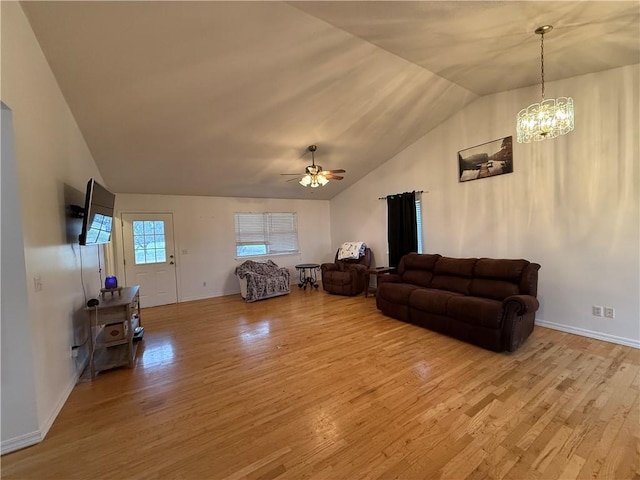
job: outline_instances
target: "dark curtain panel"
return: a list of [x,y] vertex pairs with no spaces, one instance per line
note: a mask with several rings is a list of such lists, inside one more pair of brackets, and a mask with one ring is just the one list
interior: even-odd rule
[[389,266],[398,266],[401,257],[406,254],[412,252],[416,252],[418,247],[417,232],[416,210],[415,203],[416,197],[415,192],[411,192],[387,196],[388,218],[388,230]]

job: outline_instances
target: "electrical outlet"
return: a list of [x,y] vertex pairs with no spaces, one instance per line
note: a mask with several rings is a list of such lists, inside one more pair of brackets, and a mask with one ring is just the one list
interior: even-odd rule
[[40,274],[36,276],[35,275],[33,279],[34,281],[34,287],[36,292],[42,291],[43,287],[43,286]]
[[603,315],[603,307],[601,306],[592,306],[592,315],[595,316],[602,317]]
[[615,308],[611,307],[604,307],[604,316],[611,319],[615,318]]

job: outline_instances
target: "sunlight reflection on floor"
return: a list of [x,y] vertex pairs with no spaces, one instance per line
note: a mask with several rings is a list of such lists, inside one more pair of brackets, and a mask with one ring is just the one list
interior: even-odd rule
[[269,336],[271,332],[271,328],[270,321],[265,320],[255,324],[243,326],[240,332],[240,338],[243,344],[248,345],[253,345],[257,342]]
[[138,365],[143,368],[147,369],[152,368],[159,368],[164,367],[174,362],[175,355],[174,346],[171,339],[165,339],[163,342],[158,344],[154,343],[150,343],[144,346]]

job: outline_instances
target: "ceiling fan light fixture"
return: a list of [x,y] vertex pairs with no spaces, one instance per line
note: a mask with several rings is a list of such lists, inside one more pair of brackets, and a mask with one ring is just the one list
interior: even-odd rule
[[[334,174],[339,173],[344,173],[345,169],[330,170],[324,171],[322,166],[315,164],[315,159],[314,154],[317,149],[317,145],[310,145],[307,149],[312,153],[312,165],[307,166],[305,169],[305,173],[300,179],[298,183],[305,187],[317,188],[318,187],[327,185],[331,179],[340,180],[344,177]],[[282,175],[288,175],[287,173]]]
[[574,112],[573,99],[569,97],[562,97],[555,99],[545,99],[544,74],[544,34],[549,32],[554,28],[550,24],[536,28],[535,33],[541,35],[541,79],[542,99],[540,103],[535,103],[520,111],[517,116],[517,143],[527,143],[554,138],[568,133],[574,129]]
[[299,182],[302,185],[306,187],[309,186],[312,188],[316,188],[320,186],[325,186],[329,181],[323,173],[321,165],[316,165],[315,162],[314,152],[316,151],[317,147],[316,145],[311,145],[307,148],[312,154],[312,166],[307,166],[305,170],[306,174]]
[[326,176],[321,173],[317,175],[317,179],[318,183],[322,186],[325,186],[329,181],[326,177]]
[[312,183],[312,179],[311,175],[307,174],[308,175],[303,176],[301,180],[299,182],[301,185],[306,187],[310,185]]

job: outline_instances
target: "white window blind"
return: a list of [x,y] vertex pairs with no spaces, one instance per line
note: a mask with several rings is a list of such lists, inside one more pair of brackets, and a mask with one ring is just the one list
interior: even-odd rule
[[286,213],[235,213],[236,249],[238,257],[294,253],[298,251],[297,218],[295,213],[284,212]]
[[423,247],[422,220],[421,203],[421,199],[416,198],[415,203],[416,214],[417,232],[417,240],[418,246],[417,253],[423,253]]

